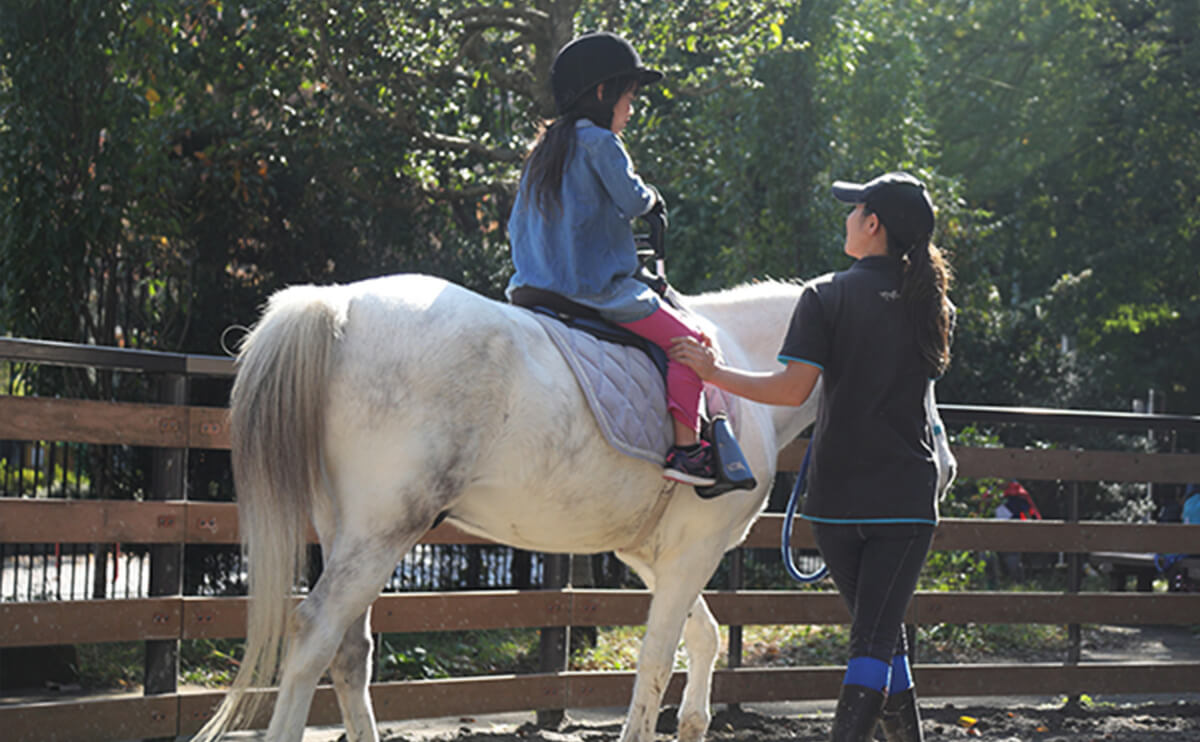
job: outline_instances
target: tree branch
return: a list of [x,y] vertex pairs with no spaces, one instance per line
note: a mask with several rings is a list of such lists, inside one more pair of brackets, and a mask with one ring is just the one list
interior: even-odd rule
[[506,25],[520,23],[527,27],[544,24],[550,21],[549,13],[533,8],[506,8],[493,6],[462,9],[451,14],[450,19],[470,24],[477,24]]
[[475,201],[486,195],[509,195],[515,190],[515,184],[505,181],[498,181],[488,184],[480,184],[464,188],[454,189],[422,189],[421,193],[431,199],[441,201]]
[[494,80],[498,87],[511,91],[532,100],[537,100],[537,86],[536,81],[532,75],[525,71],[519,71],[511,74],[501,69],[494,69],[489,72],[490,77]]
[[406,209],[417,211],[427,207],[430,203],[459,202],[474,202],[487,195],[511,196],[515,188],[515,184],[508,181],[497,181],[490,183],[483,183],[461,188],[428,188],[416,187],[410,180],[407,185],[414,185],[402,193],[389,193],[381,195],[377,189],[365,188],[346,174],[351,166],[346,165],[329,173],[329,177],[351,196],[365,203],[380,207],[395,209]]
[[415,129],[405,129],[414,138],[428,146],[455,151],[463,151],[482,156],[493,161],[506,162],[518,162],[524,157],[522,152],[505,147],[489,147],[479,142],[460,137]]
[[477,32],[489,29],[503,29],[515,32],[526,37],[534,31],[533,27],[526,23],[515,19],[499,20],[490,20],[473,20],[465,22],[464,27],[469,33]]
[[385,123],[390,127],[406,133],[413,138],[418,145],[433,148],[470,153],[498,162],[520,162],[524,153],[505,147],[492,148],[475,141],[460,137],[427,131],[419,124],[409,111],[402,106],[398,106],[395,112],[391,113],[374,105],[357,92],[344,67],[333,62],[329,55],[326,37],[323,33],[319,37],[319,54],[318,61],[345,98],[352,106]]

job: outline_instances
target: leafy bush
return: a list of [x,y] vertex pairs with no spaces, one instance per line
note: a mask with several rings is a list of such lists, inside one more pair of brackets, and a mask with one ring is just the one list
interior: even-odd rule
[[76,646],[78,662],[77,671],[80,685],[86,689],[135,689],[143,682],[146,645],[142,642],[124,642],[122,643],[84,644]]
[[197,639],[180,642],[180,674],[182,682],[211,687],[225,686],[231,683],[238,667],[238,659],[242,654],[245,643],[243,639]]
[[375,680],[379,682],[408,679],[423,679],[533,671],[536,667],[538,648],[538,629],[498,629],[480,631],[383,634],[379,646],[379,663]]
[[7,459],[0,457],[0,493],[6,494],[19,492],[28,493],[36,497],[56,497],[68,492],[86,498],[91,492],[91,481],[87,474],[69,467],[65,468],[59,463],[54,464],[47,484],[47,472],[42,468],[32,468],[21,466],[18,461],[10,465]]

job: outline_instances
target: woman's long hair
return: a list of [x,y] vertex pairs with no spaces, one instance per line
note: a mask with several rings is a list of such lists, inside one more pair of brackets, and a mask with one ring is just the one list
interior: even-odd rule
[[[576,121],[586,119],[603,128],[610,128],[614,109],[621,96],[638,85],[634,75],[625,75],[607,80],[588,90],[566,111],[544,128],[526,157],[522,172],[522,188],[532,197],[537,208],[544,211],[548,205],[556,209],[561,208],[563,172],[574,152]],[[597,97],[596,89],[603,84],[602,96]]]
[[933,378],[941,376],[950,365],[950,345],[953,319],[952,308],[947,295],[952,276],[952,270],[942,251],[928,238],[914,245],[903,244],[888,232],[888,253],[900,259],[902,265],[901,298],[912,318],[921,355],[931,368]]

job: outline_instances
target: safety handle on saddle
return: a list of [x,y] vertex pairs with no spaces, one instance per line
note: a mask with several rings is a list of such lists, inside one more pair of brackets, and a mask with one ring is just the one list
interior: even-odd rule
[[665,214],[651,210],[640,217],[645,223],[649,229],[648,233],[634,235],[638,250],[638,255],[649,268],[650,258],[654,259],[653,267],[659,276],[665,278],[665,236],[667,225]]

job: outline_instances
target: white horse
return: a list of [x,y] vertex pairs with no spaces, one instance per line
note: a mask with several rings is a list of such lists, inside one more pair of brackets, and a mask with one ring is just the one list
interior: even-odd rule
[[[342,286],[297,286],[277,292],[241,349],[232,397],[232,455],[243,543],[249,554],[250,602],[245,657],[232,688],[197,740],[212,740],[253,711],[249,688],[278,681],[278,694],[266,737],[277,742],[300,740],[317,680],[328,667],[350,741],[375,742],[379,738],[369,695],[369,608],[398,562],[443,513],[462,530],[517,547],[544,552],[589,553],[613,551],[639,575],[653,595],[622,742],[650,742],[681,634],[686,646],[689,669],[677,727],[680,742],[702,741],[710,722],[711,677],[719,645],[718,626],[700,593],[726,551],[741,542],[766,501],[778,451],[815,419],[815,404],[786,409],[733,400],[741,446],[759,485],[703,500],[689,487],[664,481],[660,468],[620,453],[605,441],[568,365],[528,310],[501,304],[434,277],[401,274]],[[771,369],[802,285],[767,282],[685,299],[731,362],[745,368]],[[294,613],[290,607],[310,521],[315,526],[325,558],[323,574]]]

